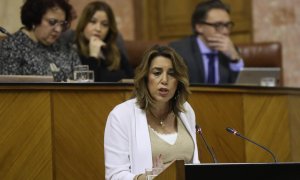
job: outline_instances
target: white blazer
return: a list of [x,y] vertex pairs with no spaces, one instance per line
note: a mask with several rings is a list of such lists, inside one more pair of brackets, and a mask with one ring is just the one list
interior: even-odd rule
[[[152,159],[151,144],[148,130],[148,126],[145,112],[136,104],[136,99],[130,99],[116,106],[110,113],[107,120],[105,129],[104,140],[105,168],[105,179],[114,179],[131,180],[138,174],[144,173],[146,168],[152,168]],[[187,113],[180,113],[180,117],[183,123],[191,135],[194,142],[194,147],[193,163],[199,163],[198,152],[196,140],[195,119],[194,111],[188,102],[183,104]]]

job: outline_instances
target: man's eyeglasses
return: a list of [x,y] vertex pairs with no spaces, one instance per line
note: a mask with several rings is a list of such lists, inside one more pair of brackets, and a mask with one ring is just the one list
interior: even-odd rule
[[234,27],[234,23],[230,21],[230,22],[225,23],[219,22],[215,23],[203,22],[205,21],[201,22],[201,24],[209,25],[210,26],[214,27],[216,31],[221,31],[225,28],[228,28],[226,29],[230,30]]
[[45,19],[48,23],[50,26],[57,27],[59,25],[62,29],[64,31],[68,29],[70,25],[71,24],[67,21],[60,21],[56,19]]

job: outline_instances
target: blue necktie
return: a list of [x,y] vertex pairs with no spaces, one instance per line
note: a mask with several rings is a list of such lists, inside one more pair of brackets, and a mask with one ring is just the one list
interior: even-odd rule
[[207,83],[211,84],[215,84],[215,65],[214,67],[215,62],[215,58],[216,54],[212,53],[208,53],[210,54],[206,54],[207,58],[209,59],[208,66],[208,74]]

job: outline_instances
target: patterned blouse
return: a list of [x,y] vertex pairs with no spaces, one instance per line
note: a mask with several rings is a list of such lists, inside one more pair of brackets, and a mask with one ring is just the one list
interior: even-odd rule
[[[69,45],[57,42],[49,46],[46,46],[40,43],[37,43],[30,39],[26,34],[19,30],[12,36],[0,41],[0,74],[5,75],[53,75],[56,82],[65,81],[69,78],[71,79],[73,76],[73,69],[75,65],[81,64],[80,59],[75,49],[74,49]],[[50,66],[51,63],[54,63],[59,70],[58,72],[52,72]]]

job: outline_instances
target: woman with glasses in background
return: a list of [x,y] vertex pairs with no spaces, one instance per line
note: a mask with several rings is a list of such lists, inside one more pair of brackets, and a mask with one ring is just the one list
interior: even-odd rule
[[192,18],[192,26],[194,34],[181,40],[175,41],[170,44],[184,59],[188,65],[189,71],[190,83],[222,84],[234,83],[240,70],[243,68],[244,64],[242,58],[233,43],[230,37],[230,34],[234,24],[231,20],[229,7],[219,0],[209,0],[205,1],[201,1],[195,9]]
[[72,77],[73,71],[73,67],[81,63],[78,54],[72,47],[58,41],[59,38],[62,32],[69,28],[70,22],[72,19],[72,7],[68,2],[68,0],[26,0],[21,8],[21,20],[24,27],[12,35],[0,42],[0,47],[1,51],[0,56],[0,74],[5,75],[54,75],[54,81],[66,81],[67,79]]
[[76,30],[76,36],[75,40],[82,64],[89,65],[89,69],[93,70],[95,75],[95,82],[116,82],[122,79],[133,78],[133,70],[128,61],[128,60],[117,44],[118,31],[114,14],[110,6],[106,3],[102,1],[93,1],[86,5],[79,19],[78,24]]

